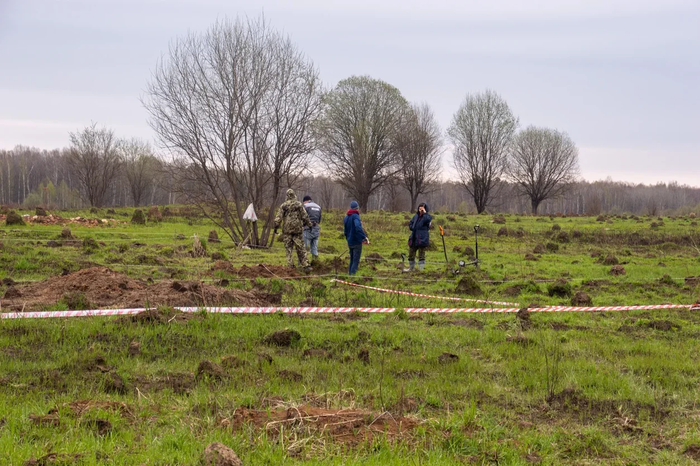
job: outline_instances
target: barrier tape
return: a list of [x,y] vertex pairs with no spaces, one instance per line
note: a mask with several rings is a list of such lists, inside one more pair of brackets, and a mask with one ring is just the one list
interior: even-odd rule
[[509,306],[519,306],[519,303],[509,302],[504,302],[474,299],[455,297],[447,297],[424,294],[410,292],[406,291],[387,289],[358,284],[337,279],[332,279],[331,282],[336,282],[347,285],[362,288],[383,292],[399,294],[420,297],[456,301],[472,302],[486,304]]
[[[363,313],[389,313],[396,312],[396,308],[328,307],[175,307],[175,309],[188,313],[203,312],[229,314],[272,314],[276,313],[295,314],[314,314]],[[55,318],[130,315],[137,314],[149,310],[144,308],[135,308],[133,309],[106,309],[70,311],[18,312],[0,313],[0,319]],[[614,306],[584,307],[557,306],[534,308],[529,308],[527,312],[599,312],[642,310],[687,309],[693,311],[700,311],[700,305],[663,304],[663,305]],[[405,308],[406,313],[514,313],[519,312],[521,308]]]

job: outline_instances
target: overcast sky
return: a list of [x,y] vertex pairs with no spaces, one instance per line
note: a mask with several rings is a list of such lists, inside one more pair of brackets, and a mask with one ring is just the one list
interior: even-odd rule
[[466,95],[489,88],[504,96],[523,126],[545,126],[567,131],[579,146],[582,177],[591,180],[607,178],[633,182],[673,181],[700,187],[700,0],[373,0],[0,0],[0,148],[10,149],[19,144],[49,149],[68,146],[68,134],[96,121],[124,137],[154,138],[139,100],[158,58],[167,51],[169,42],[190,32],[205,31],[217,18],[265,14],[272,26],[290,35],[299,48],[316,63],[328,88],[350,75],[369,75],[386,81],[399,88],[408,100],[430,103],[444,129]]

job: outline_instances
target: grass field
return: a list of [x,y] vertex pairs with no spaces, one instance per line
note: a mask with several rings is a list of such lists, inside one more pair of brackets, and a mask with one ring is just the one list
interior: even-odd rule
[[[387,294],[330,283],[332,277],[345,278],[347,267],[341,212],[325,213],[321,239],[321,259],[310,275],[284,269],[284,250],[278,242],[270,250],[238,249],[219,231],[220,244],[206,241],[212,226],[188,209],[171,208],[176,215],[143,226],[128,224],[133,209],[117,209],[109,223],[13,226],[0,228],[0,273],[3,311],[84,309],[142,299],[153,310],[137,316],[57,320],[0,320],[0,464],[199,464],[205,447],[216,440],[233,448],[246,465],[276,464],[693,464],[700,459],[699,357],[700,315],[695,311],[633,311],[608,313],[411,315],[402,310],[411,307],[475,307],[474,303]],[[444,226],[450,269],[459,259],[470,260],[474,246],[474,225],[479,224],[480,270],[468,265],[457,276],[449,272],[436,228],[424,273],[402,274],[400,253],[406,252],[408,214],[373,212],[362,216],[372,244],[365,249],[356,283],[444,296],[515,301],[523,306],[586,303],[596,305],[693,304],[700,296],[700,231],[694,218],[471,216],[435,212],[435,223]],[[396,307],[394,314],[348,314],[343,316],[180,314],[171,308],[174,299],[199,300],[197,304],[372,307]],[[195,258],[190,254],[195,233],[206,242],[207,257]],[[58,213],[63,217],[108,218],[106,211]],[[107,267],[115,273],[94,272],[95,280],[80,274],[91,267]]]

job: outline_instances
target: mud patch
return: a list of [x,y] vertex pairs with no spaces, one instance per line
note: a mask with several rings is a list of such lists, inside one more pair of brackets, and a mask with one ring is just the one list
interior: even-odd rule
[[349,446],[356,446],[363,443],[368,443],[377,438],[385,439],[391,441],[397,441],[409,438],[412,430],[420,424],[419,420],[409,417],[393,416],[387,412],[381,414],[355,409],[329,409],[306,406],[300,406],[294,408],[271,410],[252,410],[244,408],[238,408],[230,420],[234,430],[238,430],[247,425],[251,425],[259,429],[264,429],[268,435],[276,436],[293,432],[295,436],[314,436],[323,435],[328,436],[336,442]]

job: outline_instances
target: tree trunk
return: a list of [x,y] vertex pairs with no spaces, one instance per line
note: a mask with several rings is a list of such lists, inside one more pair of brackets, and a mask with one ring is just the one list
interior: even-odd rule
[[537,215],[538,209],[540,202],[539,200],[532,198],[531,199],[531,207],[532,215]]
[[411,195],[411,207],[410,211],[413,212],[416,210],[417,206],[417,199],[419,194],[417,193],[413,194],[412,192]]

